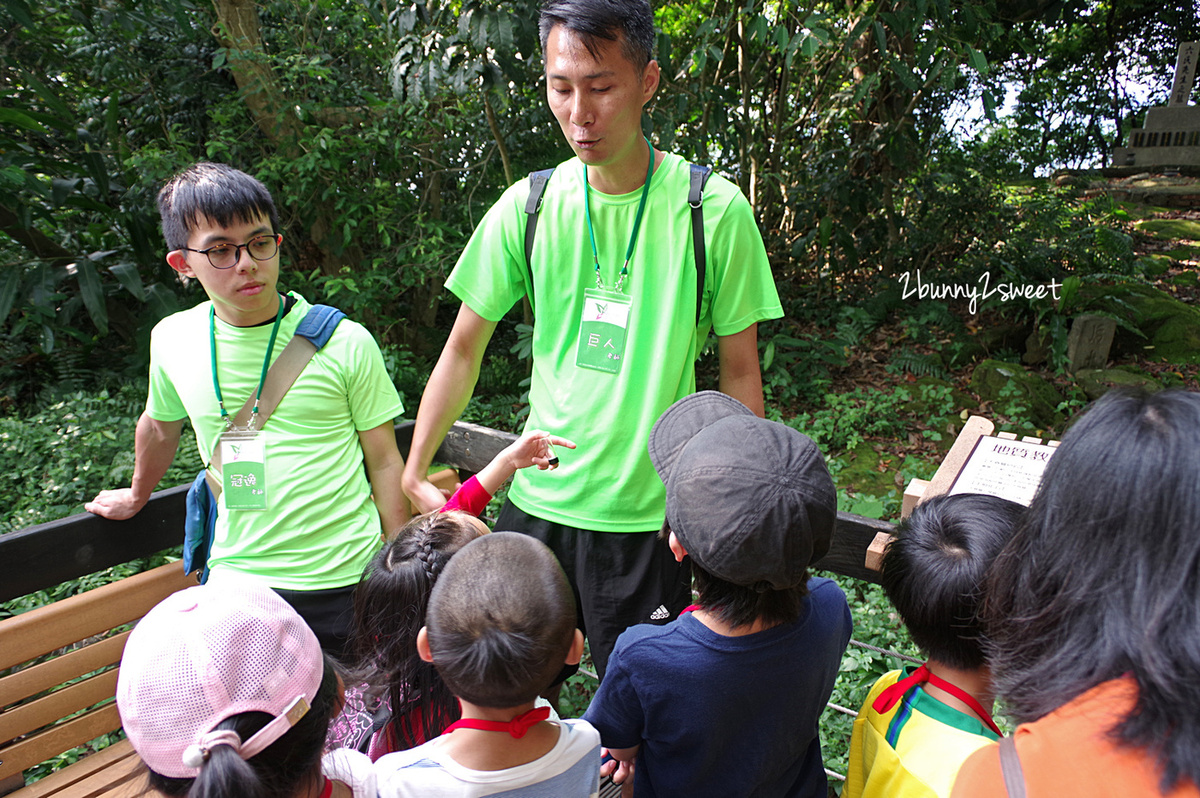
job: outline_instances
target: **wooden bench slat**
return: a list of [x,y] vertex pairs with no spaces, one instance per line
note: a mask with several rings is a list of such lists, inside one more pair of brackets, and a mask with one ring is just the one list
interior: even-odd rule
[[0,779],[22,771],[70,749],[83,744],[107,732],[113,731],[120,727],[120,718],[114,702],[14,743],[0,750]]
[[32,733],[78,711],[88,709],[115,695],[118,671],[114,668],[53,692],[43,697],[0,713],[0,740],[7,741]]
[[[16,672],[0,679],[0,711],[4,710],[7,705],[58,686],[71,679],[119,662],[129,630],[39,664]],[[0,740],[8,739],[0,734]]]
[[3,625],[4,645],[0,651],[0,669],[5,669],[59,649],[139,618],[170,593],[197,583],[195,576],[185,576],[180,562],[174,562],[100,587],[86,593],[60,600],[5,620]]
[[140,778],[142,771],[141,761],[128,740],[122,740],[98,752],[85,757],[77,762],[11,794],[6,798],[52,798],[61,794],[69,794],[74,798],[89,798],[102,795],[142,795],[145,782]]

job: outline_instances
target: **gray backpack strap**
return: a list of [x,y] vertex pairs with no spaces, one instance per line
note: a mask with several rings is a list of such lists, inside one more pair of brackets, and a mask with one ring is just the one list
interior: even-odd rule
[[999,754],[1001,771],[1008,794],[1010,798],[1026,798],[1025,782],[1023,776],[1023,772],[1017,751],[1015,747],[1015,739],[1011,736],[1005,736],[999,742]]
[[703,296],[706,273],[706,258],[702,204],[704,187],[712,172],[712,168],[691,163],[690,168],[690,178],[688,203],[691,208],[691,214],[694,257],[697,274],[696,325],[698,325],[701,317]]
[[529,296],[531,308],[533,304],[533,278],[531,262],[538,217],[547,183],[554,171],[553,166],[552,168],[531,172],[529,176],[530,184],[530,193],[525,207],[526,219],[526,224],[524,246],[526,267],[529,277]]

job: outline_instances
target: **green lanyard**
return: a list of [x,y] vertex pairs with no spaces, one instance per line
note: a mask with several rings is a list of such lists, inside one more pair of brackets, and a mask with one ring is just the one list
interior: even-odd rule
[[[642,220],[652,177],[654,168],[654,150],[647,137],[645,140],[649,149],[649,160],[646,179],[642,191],[633,229],[626,252],[624,264],[618,277],[615,287],[616,292],[620,292],[625,278],[628,274],[628,268]],[[585,212],[595,267],[596,279],[596,285],[598,289],[604,289],[598,257],[596,242],[590,211],[590,184],[587,178],[587,167],[585,163]]]
[[[247,429],[253,429],[257,420],[259,402],[271,360],[273,349],[284,311],[284,301],[283,296],[279,294],[279,306],[272,329],[263,364],[251,417]],[[214,389],[220,408],[221,416],[225,423],[226,431],[233,429],[233,420],[227,412],[218,380],[215,328],[215,306],[210,306],[210,345],[213,383]]]

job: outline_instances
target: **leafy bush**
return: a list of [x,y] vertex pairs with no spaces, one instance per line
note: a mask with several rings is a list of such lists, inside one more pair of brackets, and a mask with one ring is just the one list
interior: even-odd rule
[[[132,477],[134,428],[145,403],[146,383],[135,381],[112,391],[78,392],[26,417],[0,417],[0,534],[83,511],[82,505],[102,489],[128,486]],[[164,487],[190,482],[202,465],[192,431],[186,426],[175,462],[160,485]]]

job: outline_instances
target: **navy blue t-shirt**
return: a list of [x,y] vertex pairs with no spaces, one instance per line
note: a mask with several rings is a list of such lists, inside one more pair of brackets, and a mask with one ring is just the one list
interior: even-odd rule
[[818,720],[831,694],[852,626],[847,600],[838,586],[829,579],[811,578],[808,593],[797,621],[748,636],[726,637],[711,631],[688,612],[666,626],[637,625],[619,636],[605,678],[584,717],[600,731],[602,744],[610,749],[640,746],[635,773],[635,794],[640,798],[675,796],[732,798],[738,796],[825,798],[827,789],[818,733]]

